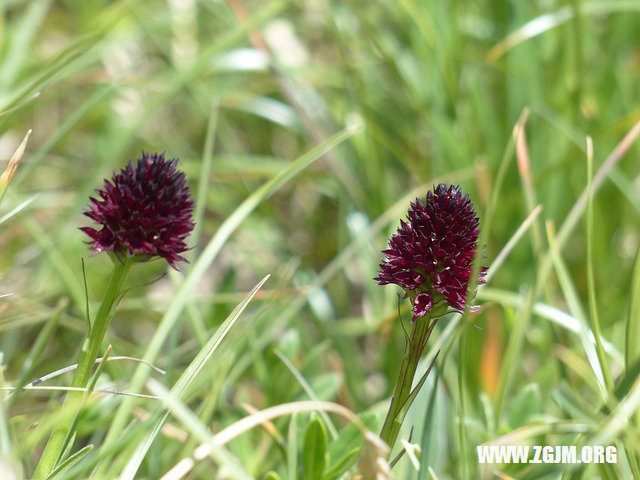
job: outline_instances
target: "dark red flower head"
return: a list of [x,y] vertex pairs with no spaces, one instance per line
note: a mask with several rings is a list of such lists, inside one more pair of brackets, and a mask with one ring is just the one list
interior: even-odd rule
[[192,212],[194,204],[189,192],[184,173],[176,169],[178,159],[165,160],[164,154],[148,154],[144,152],[135,165],[132,161],[110,180],[104,179],[104,189],[96,190],[101,199],[90,198],[91,204],[84,214],[99,224],[99,230],[89,227],[80,228],[91,238],[91,249],[97,252],[112,251],[121,261],[126,255],[135,256],[141,260],[157,256],[165,258],[171,267],[176,268],[176,262],[187,261],[180,254],[188,249],[185,241],[194,227]]
[[[414,321],[445,301],[453,310],[464,311],[467,289],[477,245],[479,221],[468,194],[464,194],[458,186],[440,184],[427,194],[425,204],[418,198],[408,211],[408,223],[401,220],[401,225],[389,241],[389,248],[383,251],[386,257],[380,265],[380,273],[375,279],[379,285],[396,284],[403,288],[413,303]],[[482,283],[486,268],[481,268],[479,282]]]

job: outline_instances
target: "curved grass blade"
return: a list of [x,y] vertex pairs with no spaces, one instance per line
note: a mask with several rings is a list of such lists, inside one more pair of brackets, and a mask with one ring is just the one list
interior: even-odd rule
[[[189,385],[201,371],[204,366],[209,360],[236,322],[251,300],[262,286],[268,280],[269,274],[254,287],[228,317],[184,372],[171,390],[171,396],[179,399]],[[165,412],[161,416],[155,423],[153,427],[139,445],[127,464],[120,477],[120,480],[133,480],[141,463],[168,416],[170,412]]]
[[[576,334],[579,334],[581,327],[579,320],[567,313],[557,308],[541,302],[533,303],[532,312],[544,319],[546,319]],[[478,295],[479,300],[490,301],[503,305],[519,309],[526,299],[520,294],[500,289],[492,288],[483,288]],[[613,344],[602,338],[603,347],[616,364],[622,365],[624,361],[623,355]],[[589,334],[589,341],[595,345],[595,338]]]
[[489,63],[495,62],[511,49],[527,40],[534,38],[573,19],[578,14],[599,15],[617,12],[640,10],[640,4],[633,0],[609,0],[605,1],[599,1],[585,2],[581,7],[579,12],[572,6],[565,6],[553,12],[541,15],[531,20],[510,34],[493,47],[487,54],[486,58]]
[[[302,374],[284,354],[277,350],[273,352],[285,365],[300,384],[311,400],[320,400]],[[321,417],[327,426],[329,432],[334,440],[338,437],[338,433],[333,423],[329,417],[325,412],[320,412]]]
[[0,218],[0,225],[2,224],[17,214],[24,209],[36,199],[38,195],[33,195],[26,200],[21,203],[10,211],[1,217]]
[[242,434],[268,421],[279,417],[292,415],[296,413],[322,411],[329,412],[339,415],[354,424],[367,439],[371,433],[366,425],[352,411],[341,405],[335,403],[322,401],[302,401],[277,405],[247,416],[212,436],[209,442],[201,445],[195,450],[193,456],[182,460],[163,476],[160,480],[177,480],[183,478],[194,467],[196,462],[206,458],[212,449],[212,445],[222,446]]
[[58,79],[62,71],[101,41],[113,27],[126,15],[133,4],[139,0],[123,0],[109,6],[109,8],[104,9],[100,16],[86,28],[85,32],[79,35],[63,49],[43,68],[39,69],[30,81],[25,82],[23,87],[17,90],[11,97],[0,99],[0,111],[11,110]]
[[[180,425],[201,443],[209,442],[211,434],[205,425],[192,410],[187,407],[179,398],[158,381],[150,378],[147,384],[151,392],[159,397],[165,405],[168,411],[160,419],[164,422],[170,412],[178,421]],[[213,460],[220,465],[224,465],[225,470],[233,474],[233,478],[248,480],[252,478],[245,470],[237,458],[221,447],[215,447],[210,454]]]
[[53,480],[63,471],[73,466],[78,462],[94,448],[94,444],[89,444],[59,464],[44,480]]
[[20,145],[12,156],[8,164],[0,176],[0,204],[1,204],[10,183],[24,154],[28,140],[33,130],[29,129]]
[[591,332],[586,322],[586,316],[567,268],[561,256],[553,228],[549,222],[547,225],[547,234],[552,258],[554,263],[560,286],[566,301],[573,316],[579,320],[581,328],[579,334],[588,359],[598,384],[603,401],[607,399],[607,389],[603,372],[603,367],[601,364],[595,347],[589,340]]
[[0,91],[4,92],[8,92],[15,88],[16,79],[24,66],[29,60],[34,47],[34,40],[41,29],[44,22],[48,15],[52,4],[51,0],[30,2],[24,12],[20,19],[16,21],[15,33],[10,43],[9,41],[3,56],[4,60],[0,69]]

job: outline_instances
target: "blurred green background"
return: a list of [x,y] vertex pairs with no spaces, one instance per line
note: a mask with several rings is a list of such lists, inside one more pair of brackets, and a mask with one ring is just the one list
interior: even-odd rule
[[[33,130],[22,162],[0,209],[0,217],[28,199],[34,201],[0,225],[0,294],[13,294],[0,300],[0,345],[7,384],[18,378],[37,335],[65,296],[70,302],[32,373],[34,378],[75,362],[85,323],[81,258],[85,258],[89,298],[95,312],[111,262],[105,255],[90,256],[78,227],[89,224],[81,211],[103,178],[145,149],[179,157],[202,211],[190,258],[194,263],[217,230],[243,200],[298,157],[346,127],[363,127],[261,203],[237,228],[204,275],[155,363],[168,371],[161,381],[170,386],[243,295],[266,274],[273,275],[229,340],[226,351],[185,401],[214,432],[247,414],[246,404],[258,409],[310,397],[276,353],[290,359],[320,399],[336,401],[359,413],[371,409],[382,418],[401,361],[404,336],[398,317],[397,289],[373,285],[382,250],[412,200],[438,181],[457,183],[469,192],[483,223],[492,195],[498,193],[485,250],[489,265],[537,204],[544,209],[485,289],[483,313],[456,326],[433,373],[409,414],[404,435],[422,446],[420,473],[405,456],[394,469],[398,479],[426,478],[428,465],[439,478],[495,478],[478,467],[474,447],[520,428],[537,444],[574,444],[582,430],[597,433],[609,417],[594,414],[603,400],[583,344],[561,312],[575,316],[565,290],[574,286],[578,303],[588,312],[586,236],[582,218],[567,238],[562,254],[571,282],[550,275],[535,299],[543,306],[528,321],[524,299],[539,277],[547,241],[544,221],[560,226],[587,184],[586,135],[593,137],[596,170],[640,117],[640,1],[483,1],[355,0],[255,1],[243,0],[95,1],[5,0],[0,3],[0,159],[9,159],[29,128]],[[638,244],[640,197],[638,148],[632,145],[604,182],[594,201],[593,261],[599,316],[604,338],[614,344],[608,361],[614,379],[622,375],[632,267]],[[107,334],[116,354],[142,357],[156,327],[189,267],[129,292]],[[47,435],[36,426],[56,409],[61,392],[26,392],[7,414],[13,447],[27,477],[39,455],[38,442]],[[230,443],[229,450],[256,479],[271,470],[291,479],[292,428],[285,418],[276,422],[280,441],[257,429]],[[158,478],[191,450],[173,437],[160,436],[140,469],[144,478]],[[122,398],[103,395],[82,421],[79,444],[100,443]],[[528,113],[525,130],[530,176],[524,175],[524,156],[508,155],[502,189],[496,190],[498,168],[524,108]],[[135,364],[113,361],[100,380],[125,392]],[[157,260],[136,268],[130,284],[141,285],[159,277],[166,267]],[[134,438],[109,462],[109,471],[119,473],[136,443]],[[613,473],[590,467],[584,478],[616,478],[632,469],[623,461]],[[212,463],[203,463],[191,478],[211,478]],[[511,465],[504,469],[518,479],[535,469]],[[137,413],[153,409],[153,401],[141,401]],[[399,302],[405,323],[410,318],[407,302]],[[638,441],[624,436],[613,436],[610,442]],[[300,416],[299,437],[309,416]],[[504,356],[513,341],[515,357]],[[445,318],[433,338],[445,331]]]

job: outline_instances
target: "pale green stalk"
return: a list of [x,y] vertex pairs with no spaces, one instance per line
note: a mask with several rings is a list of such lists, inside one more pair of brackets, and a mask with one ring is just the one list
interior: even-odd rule
[[413,382],[419,361],[437,320],[444,312],[436,312],[432,311],[430,315],[417,319],[412,325],[410,334],[391,402],[380,436],[389,446],[391,451],[400,431],[405,415],[408,410],[407,402],[412,401],[415,396],[411,397]]
[[[74,387],[82,388],[86,387],[89,381],[92,369],[98,355],[100,347],[113,314],[124,283],[129,273],[133,261],[132,257],[128,257],[124,262],[114,261],[114,268],[106,292],[84,344],[82,349],[72,385]],[[61,420],[54,429],[43,452],[33,476],[33,480],[41,480],[47,477],[61,460],[61,455],[65,448],[65,439],[81,407],[84,391],[70,391],[67,396],[62,407],[64,413]]]

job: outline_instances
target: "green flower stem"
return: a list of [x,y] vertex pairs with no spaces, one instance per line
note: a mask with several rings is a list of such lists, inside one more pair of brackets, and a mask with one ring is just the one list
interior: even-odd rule
[[408,347],[405,352],[400,371],[391,402],[380,436],[392,450],[399,433],[406,413],[408,409],[406,403],[411,395],[413,382],[420,358],[439,315],[438,316],[432,315],[417,319],[412,326]]
[[[72,387],[85,388],[88,383],[105,334],[110,321],[113,316],[118,299],[122,291],[122,287],[129,273],[133,261],[130,256],[124,262],[114,261],[114,269],[108,285],[107,290],[83,347],[73,381]],[[59,461],[63,451],[69,429],[71,428],[83,402],[84,392],[80,391],[70,391],[65,399],[62,409],[61,418],[54,429],[45,447],[33,476],[33,480],[41,480],[47,477],[54,469]]]

